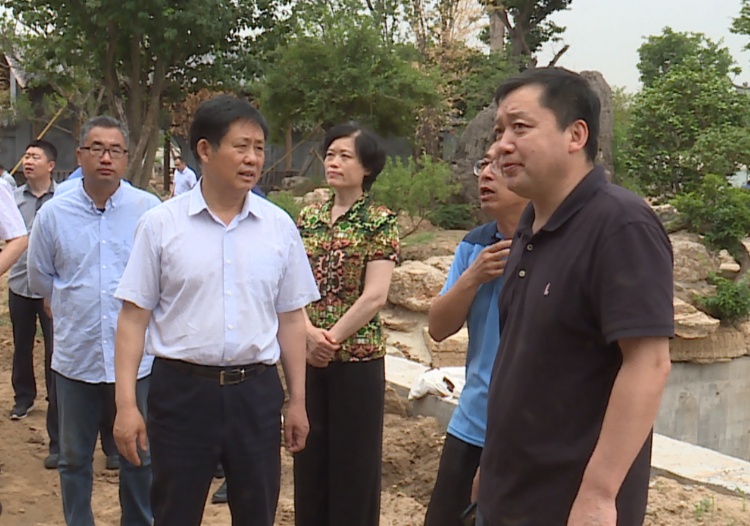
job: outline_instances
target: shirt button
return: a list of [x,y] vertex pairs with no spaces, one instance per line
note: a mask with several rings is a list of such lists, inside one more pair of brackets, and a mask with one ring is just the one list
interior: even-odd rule
[[106,294],[106,290],[102,290],[102,292],[101,290],[102,294]]
[[101,317],[105,320],[107,320],[107,316],[105,315],[104,315]]
[[106,240],[102,240],[102,244],[106,244]]
[[232,292],[231,291],[227,291],[226,293],[228,296],[232,296]]
[[108,343],[107,340],[103,340],[103,344],[107,344]]
[[227,264],[231,264],[231,260],[227,259],[226,262]]
[[526,248],[529,252],[533,250],[533,244],[528,244]]
[[102,265],[102,269],[106,269],[107,268],[106,265]]
[[526,271],[522,269],[518,273],[519,278],[524,278],[526,275]]
[[230,358],[228,358],[226,359],[227,363],[231,363],[232,361],[232,359]]
[[228,329],[231,330],[233,329],[233,325],[228,325]]

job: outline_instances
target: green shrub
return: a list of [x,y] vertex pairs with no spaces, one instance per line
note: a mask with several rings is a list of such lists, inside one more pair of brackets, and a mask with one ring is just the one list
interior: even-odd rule
[[378,177],[370,192],[374,200],[384,205],[397,214],[404,212],[409,216],[414,226],[410,231],[402,232],[402,237],[414,232],[421,219],[426,217],[441,204],[446,204],[451,197],[460,191],[460,184],[451,182],[451,172],[448,164],[439,160],[433,160],[431,156],[424,154],[417,161],[410,157],[405,165],[400,158],[388,159],[382,173]]
[[275,204],[287,212],[292,218],[296,222],[301,211],[301,207],[297,202],[294,195],[291,192],[283,191],[273,192],[268,194],[268,200]]
[[690,231],[704,235],[704,239],[709,247],[717,250],[726,249],[738,261],[742,256],[744,249],[741,242],[750,232],[750,192],[744,189],[732,187],[723,176],[707,175],[695,190],[675,197],[672,201]]
[[451,229],[469,229],[475,226],[476,222],[472,216],[473,206],[465,203],[458,204],[454,203],[448,204],[441,204],[428,214],[428,218],[432,224],[446,230]]
[[696,295],[695,300],[708,314],[723,321],[732,321],[741,319],[747,317],[750,313],[750,286],[745,278],[736,282],[722,277],[713,272],[709,277],[708,282],[717,288],[715,296],[702,296]]

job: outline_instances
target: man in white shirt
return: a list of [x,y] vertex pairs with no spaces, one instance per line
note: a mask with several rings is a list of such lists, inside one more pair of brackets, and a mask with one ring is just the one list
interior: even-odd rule
[[197,177],[195,173],[185,162],[180,156],[175,156],[175,165],[174,178],[172,190],[170,197],[177,196],[188,191],[194,187],[197,182]]
[[[115,436],[120,454],[137,464],[139,451],[150,445],[154,478],[151,495],[155,526],[199,526],[209,489],[218,461],[224,464],[233,523],[245,526],[273,526],[280,485],[281,412],[285,397],[275,365],[280,358],[289,390],[289,405],[284,423],[285,445],[291,453],[303,450],[309,429],[305,406],[305,306],[320,297],[298,230],[286,212],[250,191],[261,177],[268,127],[262,115],[246,101],[223,95],[202,104],[195,114],[190,132],[190,145],[204,172],[200,184],[149,213],[139,222],[133,251],[115,297],[123,300],[116,341],[116,400]],[[146,352],[154,357],[147,426],[135,403],[136,373],[145,339]]]
[[12,188],[17,188],[17,183],[15,179],[5,168],[1,163],[0,166],[0,180],[7,182]]

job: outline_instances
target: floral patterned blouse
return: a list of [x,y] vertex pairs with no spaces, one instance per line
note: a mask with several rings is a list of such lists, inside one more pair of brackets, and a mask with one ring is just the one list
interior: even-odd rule
[[[308,306],[308,315],[313,325],[328,330],[341,318],[360,296],[364,288],[366,266],[369,261],[388,260],[397,262],[399,251],[399,235],[396,215],[386,208],[372,203],[366,192],[347,212],[343,214],[331,225],[332,198],[325,203],[312,205],[301,211],[298,226],[321,296],[320,300]],[[345,362],[363,362],[383,357],[385,353],[385,344],[382,337],[380,318],[376,313],[371,321],[344,342],[332,361]]]

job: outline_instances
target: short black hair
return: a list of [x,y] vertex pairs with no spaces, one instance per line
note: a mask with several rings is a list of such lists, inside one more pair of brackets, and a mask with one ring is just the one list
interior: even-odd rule
[[554,113],[560,129],[564,129],[577,120],[586,122],[589,132],[589,137],[584,149],[587,157],[591,162],[595,162],[598,152],[598,141],[600,126],[600,118],[601,104],[600,100],[585,78],[578,74],[562,68],[554,67],[550,68],[532,68],[506,80],[498,88],[495,94],[495,101],[498,105],[509,94],[525,86],[536,85],[541,87],[543,91],[540,97],[540,104]]
[[258,125],[263,131],[264,139],[268,139],[269,127],[264,117],[249,101],[229,95],[220,95],[201,104],[195,114],[190,127],[189,142],[191,150],[196,159],[200,160],[197,150],[197,143],[203,139],[207,140],[214,148],[218,148],[222,140],[232,124],[238,121],[247,121]]
[[106,115],[92,117],[82,126],[79,138],[79,148],[85,144],[92,129],[96,127],[107,129],[118,129],[122,134],[125,144],[125,148],[128,148],[130,136],[126,124],[113,117]]
[[378,176],[384,168],[386,160],[386,153],[384,148],[382,139],[375,133],[355,123],[348,123],[335,126],[328,130],[325,136],[322,151],[324,158],[332,142],[342,138],[353,137],[355,144],[355,151],[360,162],[367,172],[367,175],[363,181],[363,190],[369,191]]
[[26,148],[26,150],[33,147],[43,150],[46,156],[49,161],[56,161],[58,153],[56,148],[53,144],[48,141],[44,140],[37,140],[30,143]]

